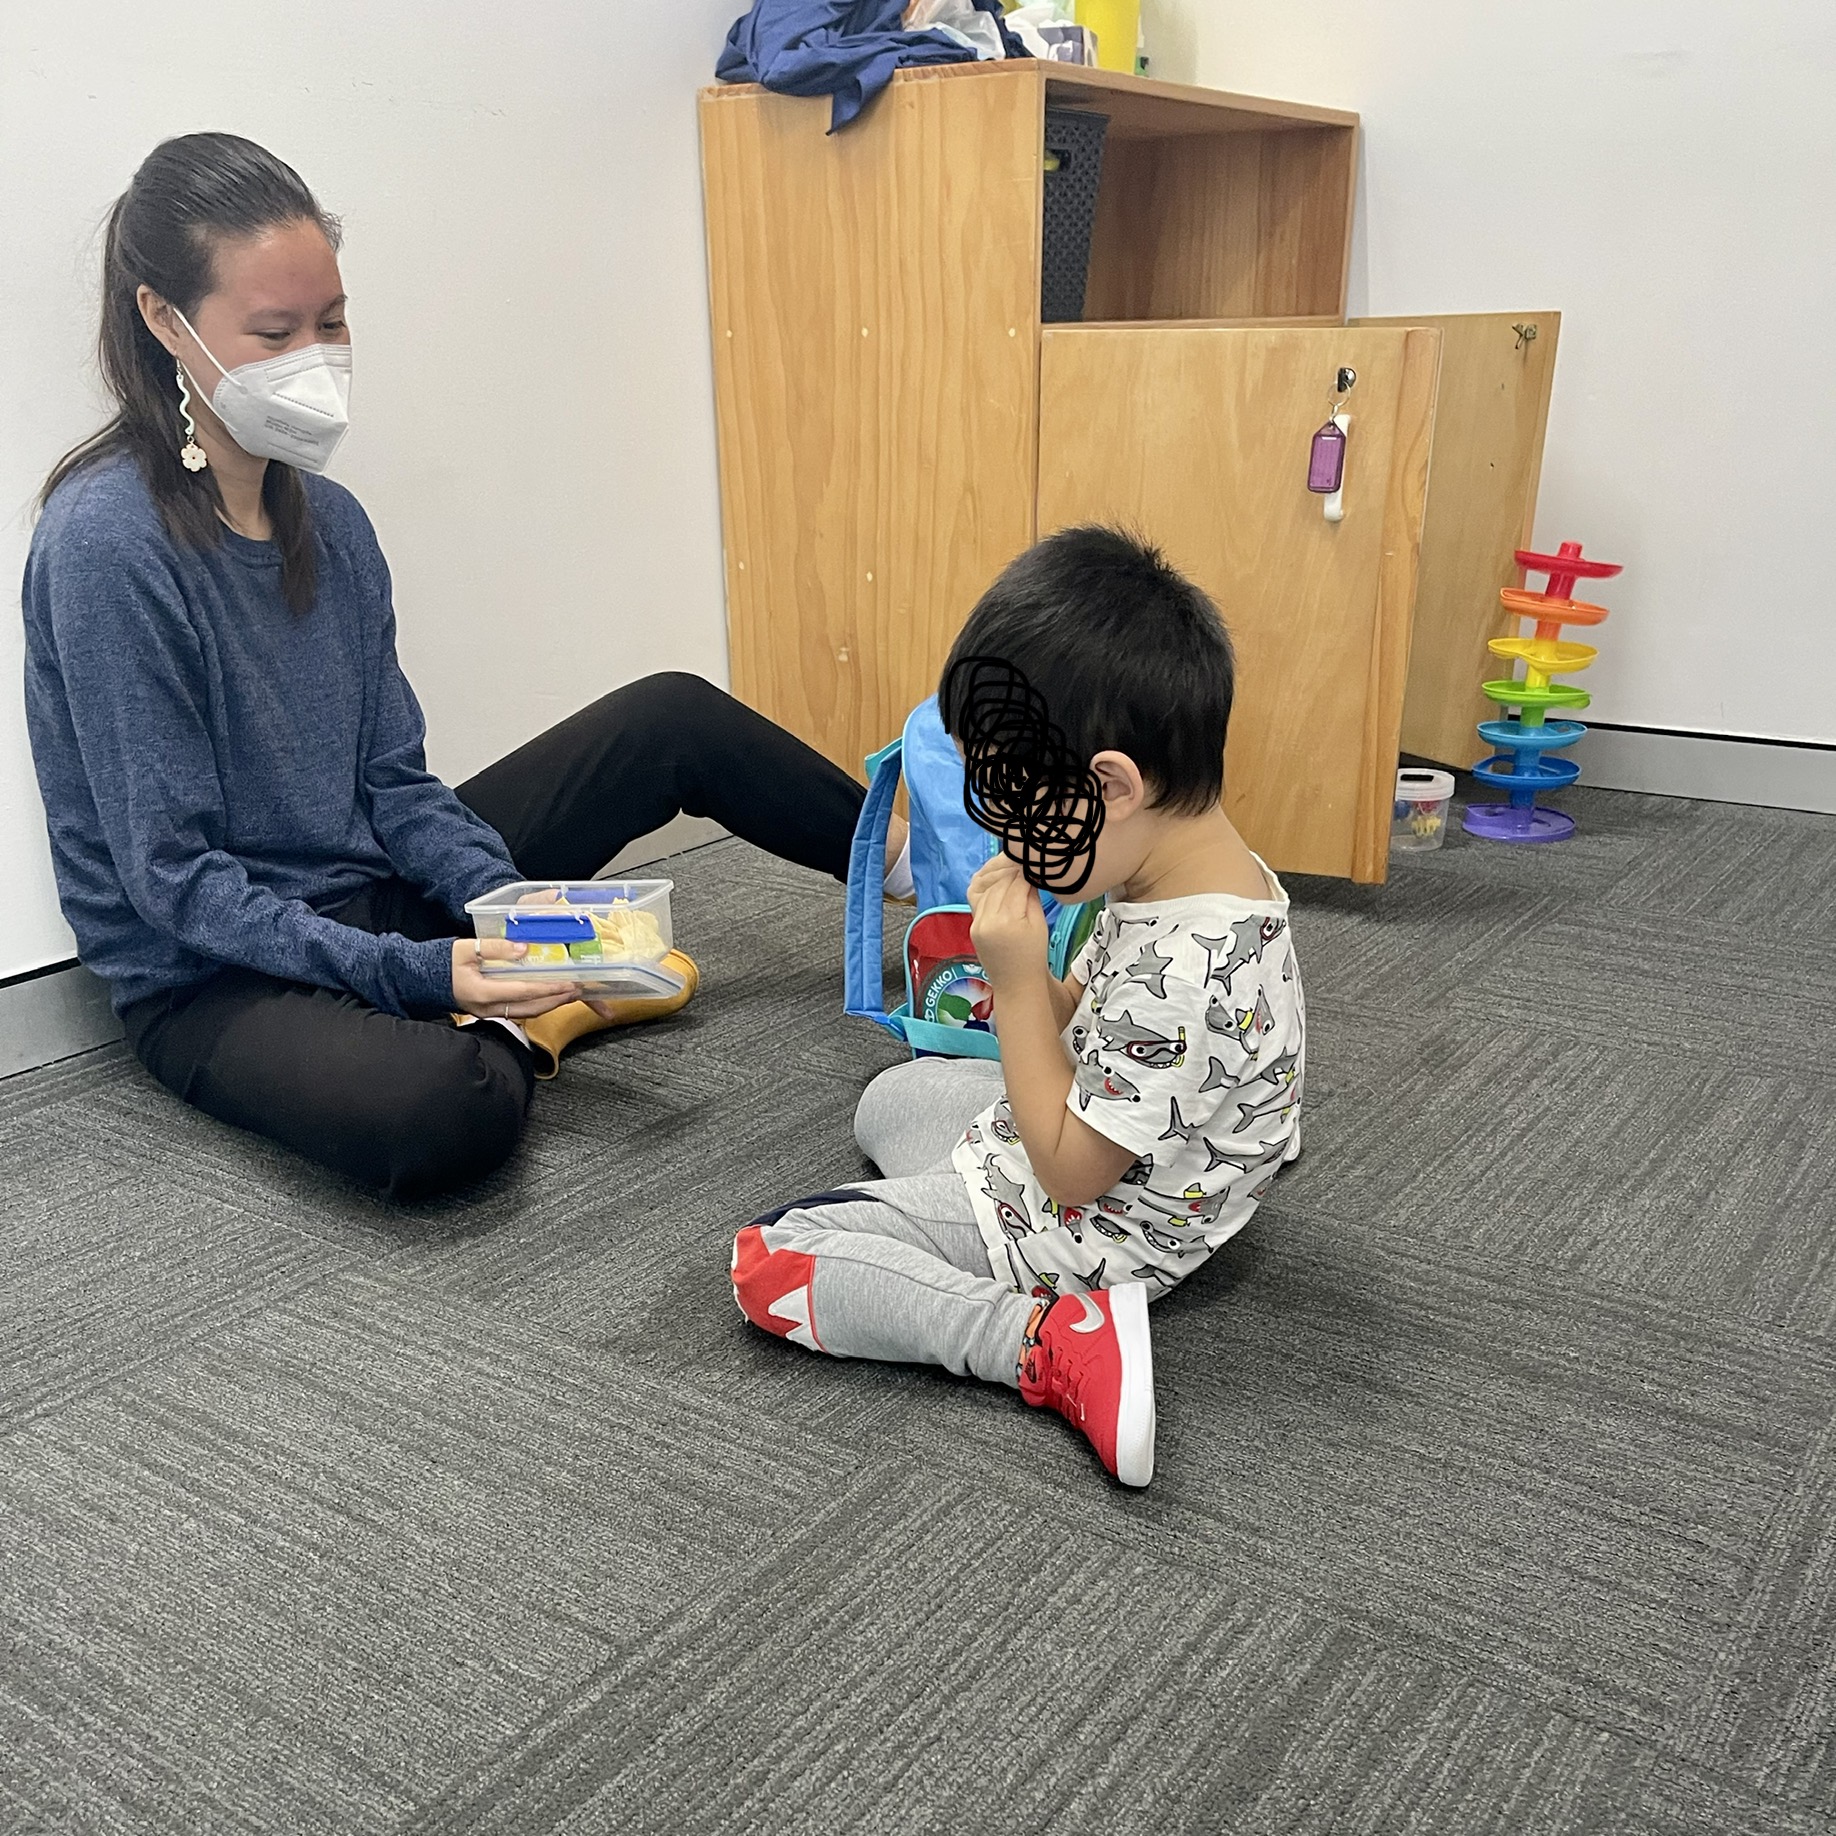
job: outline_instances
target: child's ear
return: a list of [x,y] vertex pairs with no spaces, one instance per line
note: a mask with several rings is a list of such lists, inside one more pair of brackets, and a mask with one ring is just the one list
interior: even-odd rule
[[1091,760],[1091,768],[1102,788],[1107,821],[1128,818],[1145,806],[1147,800],[1144,782],[1139,769],[1131,758],[1119,751],[1110,750],[1097,753]]

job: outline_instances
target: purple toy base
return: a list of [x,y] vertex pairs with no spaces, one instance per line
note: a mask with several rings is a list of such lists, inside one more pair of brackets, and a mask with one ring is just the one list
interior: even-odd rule
[[1561,812],[1541,807],[1523,810],[1501,802],[1466,805],[1462,826],[1467,833],[1487,839],[1510,843],[1537,843],[1558,841],[1572,835],[1576,826],[1575,819]]

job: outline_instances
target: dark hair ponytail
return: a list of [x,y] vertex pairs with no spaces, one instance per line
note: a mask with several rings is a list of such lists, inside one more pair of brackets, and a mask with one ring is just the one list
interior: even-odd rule
[[[221,133],[201,133],[165,140],[146,159],[107,217],[99,346],[101,373],[118,406],[109,423],[58,461],[39,496],[41,507],[70,475],[118,453],[134,458],[173,540],[199,549],[214,546],[223,538],[222,499],[213,471],[187,472],[178,459],[182,436],[174,360],[148,329],[136,301],[142,283],[190,318],[213,287],[216,242],[303,220],[316,224],[336,249],[340,230],[292,168],[247,138]],[[309,610],[317,592],[317,558],[308,501],[299,474],[290,466],[270,460],[264,478],[263,499],[281,556],[283,592],[295,611]]]

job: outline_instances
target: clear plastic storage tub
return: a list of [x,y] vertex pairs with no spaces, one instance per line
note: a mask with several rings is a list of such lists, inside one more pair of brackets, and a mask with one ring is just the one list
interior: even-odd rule
[[1397,775],[1390,846],[1391,852],[1434,850],[1441,847],[1456,781],[1450,773],[1431,769],[1401,768]]
[[667,880],[529,881],[511,884],[467,905],[479,939],[503,939],[528,946],[524,957],[511,961],[484,963],[485,974],[581,983],[595,994],[662,995],[680,990],[686,983],[664,960],[672,946],[670,898],[674,883]]

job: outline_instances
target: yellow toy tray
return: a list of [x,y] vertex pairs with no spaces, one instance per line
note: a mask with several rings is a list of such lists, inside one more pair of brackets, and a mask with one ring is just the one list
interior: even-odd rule
[[1596,647],[1578,642],[1518,637],[1492,639],[1487,647],[1494,655],[1523,661],[1530,670],[1546,675],[1566,673],[1586,669],[1599,655]]

